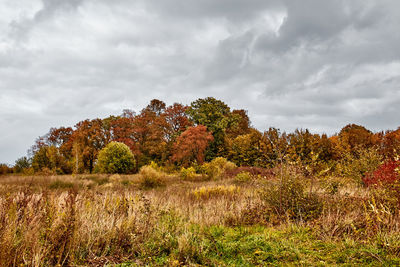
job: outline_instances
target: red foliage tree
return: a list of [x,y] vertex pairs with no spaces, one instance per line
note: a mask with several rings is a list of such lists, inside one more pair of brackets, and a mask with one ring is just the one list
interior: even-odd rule
[[208,146],[214,139],[211,133],[207,131],[207,127],[201,125],[194,127],[190,127],[178,137],[173,149],[174,152],[171,159],[172,161],[182,165],[183,166],[187,166],[191,163],[195,161],[200,164],[204,162],[205,152]]
[[188,107],[178,103],[174,103],[174,104],[170,106],[166,109],[164,113],[165,119],[168,125],[167,131],[167,135],[166,137],[168,141],[174,141],[176,137],[186,130],[187,127],[192,126],[192,122],[189,119],[186,113]]

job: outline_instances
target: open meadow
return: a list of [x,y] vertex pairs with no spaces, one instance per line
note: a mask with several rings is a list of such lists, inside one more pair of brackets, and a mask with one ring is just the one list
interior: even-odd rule
[[105,174],[28,176],[0,176],[0,266],[53,266],[57,265],[74,266],[139,266],[143,265],[158,266],[232,266],[283,265],[316,266],[334,265],[341,266],[391,266],[400,264],[400,242],[398,210],[398,202],[382,191],[364,187],[332,177],[320,179],[305,176],[294,167],[285,166],[268,169],[244,167],[227,169],[221,166],[220,172],[213,175],[197,174],[184,169],[180,172],[165,173],[162,168],[153,164],[132,175]]

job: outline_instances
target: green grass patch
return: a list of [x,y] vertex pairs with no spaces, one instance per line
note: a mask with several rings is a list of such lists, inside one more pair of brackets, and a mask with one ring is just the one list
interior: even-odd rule
[[[219,226],[206,227],[192,226],[189,233],[183,234],[185,238],[177,236],[171,237],[179,232],[169,233],[163,233],[164,238],[170,236],[172,242],[161,250],[149,250],[150,254],[143,258],[144,263],[154,266],[181,264],[195,264],[213,266],[263,266],[267,265],[280,266],[294,265],[307,266],[396,266],[400,265],[400,259],[394,255],[390,255],[387,251],[374,244],[360,243],[350,239],[340,242],[318,240],[310,228],[292,226],[281,229],[266,228],[261,226],[245,227],[235,227],[235,228]],[[154,249],[158,244],[154,242],[145,244]],[[118,266],[136,266],[135,263],[125,263]],[[157,252],[153,255],[150,251]]]

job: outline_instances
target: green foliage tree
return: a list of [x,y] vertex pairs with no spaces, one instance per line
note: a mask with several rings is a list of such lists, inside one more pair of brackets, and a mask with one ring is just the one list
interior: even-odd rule
[[192,121],[197,125],[202,125],[206,126],[209,131],[213,133],[214,141],[210,145],[206,153],[206,160],[211,160],[218,156],[224,156],[226,153],[226,141],[225,143],[226,132],[225,134],[226,129],[231,128],[236,126],[239,120],[239,115],[235,115],[230,112],[230,108],[223,102],[212,97],[208,97],[203,99],[199,99],[191,103],[190,107],[188,108],[187,112]]
[[135,165],[135,160],[133,155],[131,151],[128,146],[122,143],[118,142],[111,142],[103,148],[99,153],[96,166],[96,171],[103,173],[125,173],[125,174],[130,172],[134,169]]
[[24,171],[23,170],[31,167],[31,160],[28,158],[24,156],[16,160],[14,166],[14,170],[16,173],[20,173]]
[[61,174],[70,172],[70,169],[65,159],[61,154],[58,148],[54,146],[43,146],[36,152],[32,159],[32,166],[35,172],[43,171],[45,168],[54,172]]

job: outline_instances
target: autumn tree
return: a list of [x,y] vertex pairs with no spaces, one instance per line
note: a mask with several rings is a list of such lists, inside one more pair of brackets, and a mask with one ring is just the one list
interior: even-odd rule
[[382,142],[381,151],[385,158],[391,160],[395,160],[400,154],[400,128],[396,129],[398,130],[392,131],[387,131],[384,136],[383,135]]
[[95,161],[97,157],[98,152],[110,141],[110,134],[109,130],[103,127],[103,121],[100,119],[96,119],[92,120],[88,120],[82,121],[77,124],[71,140],[73,143],[72,148],[73,146],[72,152],[74,156],[74,166],[75,172],[89,171],[91,173],[93,170]]
[[266,167],[267,165],[265,158],[265,152],[266,146],[263,137],[262,133],[255,129],[249,129],[250,133],[239,135],[231,142],[230,148],[229,159],[237,165],[242,166],[249,166]]
[[226,156],[227,149],[225,140],[226,134],[226,129],[234,127],[237,124],[238,116],[234,116],[230,111],[230,109],[225,103],[212,97],[208,97],[203,99],[199,99],[191,103],[191,104],[187,112],[191,120],[197,125],[202,125],[206,126],[209,131],[212,132],[214,139],[209,148],[206,155],[207,160],[211,160],[218,156]]
[[70,170],[68,166],[64,157],[60,153],[58,148],[54,146],[43,146],[37,151],[32,159],[32,166],[36,173],[37,172],[42,171],[46,169],[59,173],[68,173]]
[[152,100],[150,104],[137,115],[133,118],[133,122],[131,136],[137,146],[138,154],[138,167],[145,165],[152,161],[160,162],[166,160],[167,156],[167,148],[166,133],[168,126],[163,113],[165,106],[162,101],[156,100]]
[[226,129],[226,132],[229,138],[234,138],[240,135],[243,135],[251,133],[252,129],[251,128],[251,124],[246,110],[242,109],[238,110],[233,110],[231,114],[235,118],[236,122],[236,123],[231,126],[232,127]]
[[353,152],[357,148],[367,148],[373,146],[372,137],[373,135],[371,131],[367,130],[365,127],[358,125],[354,124],[350,124],[342,128],[338,136],[340,149],[346,152]]
[[169,106],[165,109],[164,116],[165,119],[168,126],[167,125],[166,137],[169,142],[174,140],[190,126],[194,125],[193,124],[190,120],[186,112],[188,108],[188,107],[178,103],[174,103],[173,105]]
[[278,164],[285,162],[287,160],[289,144],[288,137],[286,133],[282,132],[278,129],[271,126],[267,131],[265,131],[263,135],[263,139],[265,143],[265,158],[267,162],[268,166],[272,167]]
[[205,154],[206,149],[209,145],[214,139],[211,133],[207,131],[207,126],[199,125],[194,127],[190,127],[178,137],[176,142],[173,148],[173,154],[171,158],[171,161],[183,166],[187,166],[194,162],[201,164],[204,162]]

